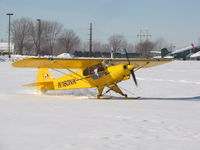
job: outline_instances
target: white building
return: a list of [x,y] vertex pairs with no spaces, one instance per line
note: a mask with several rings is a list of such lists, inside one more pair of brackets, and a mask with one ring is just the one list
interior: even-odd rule
[[[4,54],[9,52],[8,43],[6,42],[0,42],[0,53]],[[14,53],[14,43],[10,43],[10,53]]]

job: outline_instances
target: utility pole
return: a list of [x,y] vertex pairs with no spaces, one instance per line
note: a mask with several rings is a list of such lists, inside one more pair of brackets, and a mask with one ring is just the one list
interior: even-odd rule
[[191,44],[192,48],[190,50],[190,61],[191,59],[192,50],[196,49],[195,48],[193,43]]
[[139,34],[137,34],[137,36],[140,40],[140,44],[141,43],[143,38],[147,38],[145,39],[147,40],[152,36],[147,29],[145,34],[143,30],[140,30]]
[[10,25],[11,19],[11,15],[13,15],[13,13],[7,13],[6,15],[10,16],[9,17],[9,28],[8,41],[8,52],[9,60],[11,58],[11,54],[9,53],[11,53],[10,48]]
[[38,40],[38,45],[36,55],[37,57],[40,53],[40,44],[41,30],[41,20],[39,19],[37,19],[38,23],[38,37],[36,38],[38,38],[37,42]]
[[89,45],[89,57],[92,57],[92,23],[90,23],[90,27],[89,31],[90,29],[90,33],[89,36],[90,34]]
[[148,32],[150,31],[146,30],[146,36],[145,34],[147,41],[149,38],[149,37],[153,36]]
[[144,31],[140,30],[139,34],[137,34],[137,36],[140,40],[140,44],[142,41],[142,37],[145,36],[141,33]]

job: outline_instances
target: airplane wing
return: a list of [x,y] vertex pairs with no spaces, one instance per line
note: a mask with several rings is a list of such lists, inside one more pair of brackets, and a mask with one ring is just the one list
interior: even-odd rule
[[[61,69],[84,69],[91,66],[101,63],[104,61],[107,61],[112,64],[128,64],[128,63],[127,59],[113,59],[103,58],[99,59],[91,58],[80,59],[76,58],[77,59],[67,58],[68,59],[60,58],[24,58],[26,59],[19,60],[12,63],[12,64],[14,67],[25,68],[42,68]],[[151,67],[166,63],[171,61],[171,59],[129,59],[130,63],[134,65],[135,68],[144,68]]]
[[25,59],[24,59],[16,61],[13,63],[11,64],[15,67],[26,68],[43,68],[60,69],[83,69],[93,65],[95,65],[102,62],[102,60],[94,59],[69,59],[55,58],[51,59],[47,58],[27,58]]
[[[134,65],[134,68],[147,68],[152,67],[163,64],[167,63],[173,60],[171,59],[129,59],[130,63],[130,64]],[[111,61],[115,64],[128,64],[128,63],[127,59],[115,59]]]

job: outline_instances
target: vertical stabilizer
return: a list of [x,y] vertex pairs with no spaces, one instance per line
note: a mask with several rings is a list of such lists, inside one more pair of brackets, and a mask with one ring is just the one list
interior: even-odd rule
[[38,84],[37,89],[43,92],[46,92],[48,90],[52,90],[54,89],[53,82],[53,78],[48,69],[46,68],[39,68],[38,71],[36,79],[36,83],[44,83],[39,85]]
[[47,68],[40,68],[39,70],[38,68],[37,79],[36,77],[36,82],[47,82],[52,81],[53,77],[52,76]]

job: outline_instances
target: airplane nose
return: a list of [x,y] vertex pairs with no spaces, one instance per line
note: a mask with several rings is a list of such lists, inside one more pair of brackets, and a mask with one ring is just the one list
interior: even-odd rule
[[132,65],[128,65],[128,70],[133,70],[134,66]]

